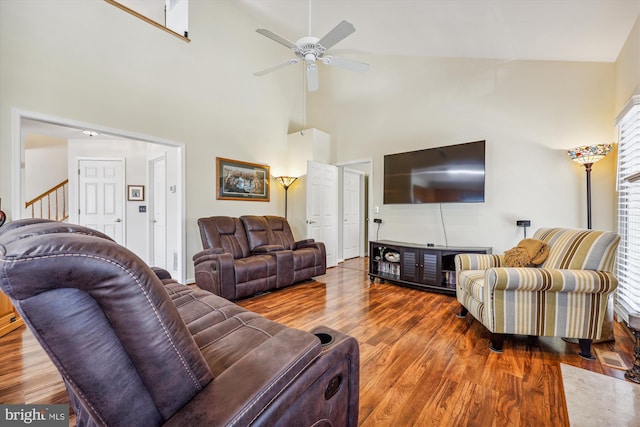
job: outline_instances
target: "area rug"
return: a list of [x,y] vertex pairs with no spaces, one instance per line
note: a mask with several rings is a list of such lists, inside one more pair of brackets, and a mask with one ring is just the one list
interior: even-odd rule
[[603,375],[569,365],[560,364],[565,397],[570,424],[573,427],[588,427],[592,426],[605,427],[620,427],[631,426],[636,427],[640,425],[640,413],[636,413],[640,405],[640,385],[632,382]]

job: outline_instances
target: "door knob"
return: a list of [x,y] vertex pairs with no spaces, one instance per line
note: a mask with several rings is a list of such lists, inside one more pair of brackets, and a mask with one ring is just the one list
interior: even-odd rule
[[309,224],[313,224],[316,222],[312,220],[307,220],[306,223]]
[[121,218],[117,218],[113,221],[115,222],[119,222],[117,223],[122,222]]

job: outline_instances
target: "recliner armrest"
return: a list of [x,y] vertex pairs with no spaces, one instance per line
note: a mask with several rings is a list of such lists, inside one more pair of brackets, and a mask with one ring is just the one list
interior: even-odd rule
[[221,248],[208,248],[210,249],[205,249],[200,251],[193,255],[192,259],[194,262],[198,259],[202,259],[208,256],[209,255],[215,255],[225,253],[225,251]]
[[455,263],[456,271],[473,270],[485,270],[489,268],[500,267],[504,267],[504,255],[503,255],[465,253],[463,254],[457,254],[454,259]]
[[172,279],[171,275],[166,269],[159,267],[151,267],[152,270],[160,280]]
[[227,299],[232,300],[236,299],[235,278],[235,269],[233,255],[220,249],[207,249],[197,253],[193,256],[196,284],[199,287]]
[[295,249],[312,248],[322,251],[324,247],[324,243],[322,242],[317,242],[313,239],[307,239],[302,241],[296,242],[295,247]]
[[491,292],[495,290],[517,290],[533,292],[543,291],[548,292],[600,293],[606,295],[614,291],[618,284],[618,280],[612,272],[588,270],[549,269],[541,268],[524,268],[491,268],[485,271],[485,285]]
[[295,246],[297,247],[306,245],[310,243],[314,243],[315,241],[315,239],[311,238],[309,239],[305,239],[298,241],[295,242]]
[[253,249],[252,253],[257,254],[264,254],[268,253],[282,251],[286,249],[281,245],[263,245],[257,247]]

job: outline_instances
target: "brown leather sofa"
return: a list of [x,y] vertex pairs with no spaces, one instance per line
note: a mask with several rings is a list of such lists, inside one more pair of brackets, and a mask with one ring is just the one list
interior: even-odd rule
[[194,255],[195,278],[198,286],[230,300],[234,300],[261,292],[285,287],[324,274],[326,270],[326,250],[324,244],[310,239],[295,241],[290,227],[286,219],[278,216],[247,216],[238,218],[225,216],[215,216],[198,219],[198,223],[204,250]]
[[312,426],[356,426],[358,418],[359,349],[356,339],[324,327],[318,327],[309,332],[290,328],[264,318],[207,291],[177,283],[163,270],[149,268],[142,260],[101,233],[84,227],[56,222],[35,222],[25,219],[0,230],[0,287],[10,298],[61,374],[66,385],[79,426],[105,425],[110,426],[247,426],[251,425]]

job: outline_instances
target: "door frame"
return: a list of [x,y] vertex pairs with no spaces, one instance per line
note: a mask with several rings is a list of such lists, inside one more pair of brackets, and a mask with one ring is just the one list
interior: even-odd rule
[[[339,176],[342,177],[344,168],[351,168],[355,166],[363,166],[364,174],[363,179],[368,179],[368,185],[366,189],[366,200],[365,197],[365,192],[362,192],[361,206],[367,207],[361,218],[362,224],[361,231],[362,233],[361,238],[363,241],[361,247],[361,256],[368,256],[368,250],[372,235],[372,225],[371,216],[373,212],[373,195],[374,163],[373,158],[366,158],[364,159],[335,163],[340,170]],[[344,237],[341,229],[340,231],[339,240],[339,247],[342,248],[344,243],[343,242]],[[343,217],[343,206],[340,202],[339,212],[339,216]],[[340,185],[340,191],[339,200],[343,199],[342,189],[342,185]],[[340,248],[340,259],[344,261],[342,250]]]
[[12,198],[11,202],[13,219],[22,219],[23,211],[21,205],[25,187],[24,165],[25,157],[25,146],[21,136],[22,121],[27,119],[75,129],[88,129],[98,132],[103,135],[108,135],[120,138],[139,141],[176,148],[177,163],[180,169],[177,173],[177,189],[180,193],[179,202],[175,208],[180,230],[176,251],[179,251],[178,275],[177,280],[183,283],[187,283],[186,272],[186,193],[185,185],[186,179],[185,144],[149,135],[112,128],[98,124],[85,122],[14,108],[12,108],[11,131],[11,140],[12,154],[11,159],[12,181]]
[[341,257],[343,261],[347,259],[345,252],[345,242],[346,238],[345,227],[345,187],[346,183],[345,176],[347,173],[357,175],[358,179],[358,207],[358,232],[357,243],[358,247],[357,256],[362,258],[364,251],[363,252],[364,240],[364,227],[366,215],[366,210],[364,204],[365,197],[363,195],[366,173],[360,170],[346,167],[339,167],[341,174],[340,179],[341,204],[339,218],[341,218],[340,225],[342,238],[340,239],[342,246],[342,255]]
[[[155,200],[157,195],[155,191],[155,182],[156,176],[154,167],[157,161],[164,161],[164,178],[165,186],[166,188],[167,166],[166,152],[152,157],[147,160],[148,186],[148,194],[149,198],[147,203],[148,209],[147,216],[148,214],[148,250],[149,262],[155,264],[153,260],[155,259],[155,224],[154,220],[155,212]],[[165,264],[164,268],[171,270],[173,268],[167,268],[170,262],[168,255],[168,250],[166,242],[168,233],[166,220],[167,214],[167,205],[166,189],[165,187],[164,207],[165,211],[164,213],[165,221],[164,225],[165,241],[164,252]]]

